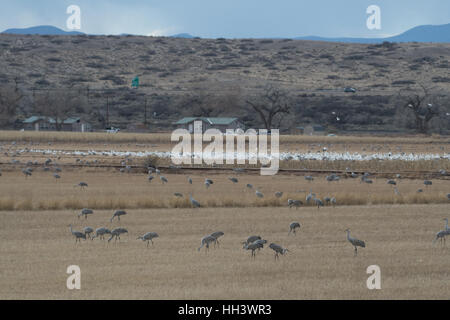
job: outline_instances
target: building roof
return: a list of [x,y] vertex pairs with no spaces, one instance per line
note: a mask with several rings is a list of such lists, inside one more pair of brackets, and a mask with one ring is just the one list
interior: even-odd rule
[[[54,118],[43,116],[31,116],[23,121],[23,123],[33,123],[40,120],[45,120],[49,122],[50,123],[55,123],[55,122]],[[80,118],[78,117],[70,117],[63,121],[64,124],[71,124],[76,123],[80,121]]]
[[232,123],[233,121],[238,120],[238,118],[228,117],[186,117],[176,122],[177,125],[185,124],[198,120],[209,123],[209,124],[214,125],[227,125]]

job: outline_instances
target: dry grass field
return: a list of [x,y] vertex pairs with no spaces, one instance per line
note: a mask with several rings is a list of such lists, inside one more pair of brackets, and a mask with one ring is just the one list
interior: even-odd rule
[[[367,206],[327,208],[319,211],[314,208],[291,210],[287,208],[251,208],[130,210],[120,221],[109,222],[111,210],[97,211],[86,220],[78,220],[71,210],[1,212],[0,271],[0,299],[220,299],[446,299],[450,296],[449,278],[450,248],[432,244],[434,234],[444,226],[442,218],[448,215],[449,205],[396,205],[391,206]],[[115,227],[121,225],[130,231],[117,243],[94,239],[76,244],[69,231],[69,222],[78,230],[87,225]],[[267,247],[258,252],[255,259],[251,259],[250,252],[243,250],[240,242],[253,234],[259,234],[270,242],[277,243],[291,250],[275,262],[273,251]],[[209,252],[197,251],[202,236],[217,230],[225,232],[219,248],[211,248]],[[66,285],[68,265],[78,265],[81,269],[81,290],[67,290]],[[375,264],[381,268],[381,290],[368,290],[366,268]],[[366,241],[366,248],[360,249],[357,258],[353,254],[353,249],[346,239],[345,228],[352,228],[352,235]],[[148,231],[156,231],[160,235],[149,248],[136,237]],[[303,226],[296,236],[288,236],[289,222],[299,220]]]
[[[361,183],[359,179],[341,177],[341,181],[327,182],[324,174],[313,173],[314,181],[309,182],[304,179],[305,172],[295,173],[284,172],[274,176],[261,176],[256,172],[237,173],[230,170],[161,170],[169,183],[162,184],[157,174],[150,183],[142,166],[145,159],[132,158],[133,168],[130,173],[120,172],[118,166],[126,157],[87,156],[81,158],[104,166],[76,165],[75,156],[17,152],[25,147],[55,150],[148,150],[148,144],[165,145],[166,137],[146,136],[139,141],[121,140],[123,135],[113,135],[110,142],[101,140],[81,141],[82,136],[71,135],[50,144],[51,136],[30,135],[32,142],[14,137],[3,138],[0,160],[0,299],[349,299],[446,299],[450,296],[449,277],[450,248],[432,241],[438,231],[443,229],[450,205],[447,195],[450,191],[448,175],[423,174],[418,170],[450,169],[447,159],[418,162],[414,166],[404,161],[393,162],[389,160],[359,164],[355,161],[336,165],[342,168],[364,166],[374,173],[371,184]],[[448,151],[448,140],[438,137],[397,138],[383,141],[376,138],[334,137],[358,152],[372,144],[387,148],[413,148],[414,140],[425,154],[431,145],[440,154]],[[129,231],[118,242],[96,239],[76,242],[69,229],[69,224],[81,232],[85,226],[114,228],[121,226]],[[291,250],[275,262],[273,251],[267,246],[252,259],[241,243],[250,235],[258,235]],[[337,207],[326,206],[319,209],[311,204],[288,209],[287,198],[304,200],[310,190],[322,199],[327,196],[337,198]],[[283,137],[294,148],[305,149],[307,144],[326,144],[330,137],[289,137]],[[66,284],[68,265],[78,265],[81,269],[81,290],[67,290]],[[197,251],[202,237],[215,231],[222,231],[226,234],[220,239],[220,247]],[[377,264],[381,269],[381,290],[368,290],[366,268]],[[412,171],[397,180],[398,195],[386,180],[395,176],[376,174],[382,169]],[[356,258],[344,232],[349,227],[353,236],[366,241],[366,248],[360,249]],[[159,236],[149,248],[137,237],[149,231],[157,232]],[[301,166],[333,169],[333,161],[315,161]],[[109,222],[115,209],[124,209],[129,213],[118,221]],[[296,236],[288,235],[291,221],[299,221],[302,225]],[[26,161],[39,161],[27,179],[21,170],[28,166]],[[80,208],[94,209],[94,214],[85,219],[77,218]],[[203,207],[193,209],[188,198],[189,192]],[[49,157],[53,160],[49,171],[43,171],[43,161]],[[53,178],[57,166],[62,168],[60,180]],[[208,177],[215,182],[207,189],[203,183]],[[427,187],[422,183],[425,178],[432,179],[433,184]],[[75,186],[82,181],[89,183],[86,189]],[[256,188],[264,194],[264,198],[255,197]],[[230,175],[238,178],[236,185],[229,180]],[[277,191],[285,192],[281,198],[274,197]],[[183,198],[174,197],[175,192],[183,193]],[[188,175],[194,181],[191,186],[187,181]],[[246,188],[246,183],[252,183],[253,189]]]

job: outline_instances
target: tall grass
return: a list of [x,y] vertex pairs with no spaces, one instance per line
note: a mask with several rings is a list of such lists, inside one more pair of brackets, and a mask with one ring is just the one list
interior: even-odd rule
[[[187,199],[176,199],[164,200],[152,199],[143,197],[134,199],[118,198],[99,198],[88,199],[87,202],[80,199],[52,199],[36,201],[29,200],[0,199],[0,211],[21,211],[80,210],[86,207],[96,210],[139,209],[183,208],[192,208],[191,202]],[[436,194],[432,193],[422,194],[424,193],[402,195],[372,194],[337,193],[333,195],[337,198],[337,206],[387,205],[398,204],[442,204],[450,202],[443,193]],[[263,207],[287,207],[287,201],[288,197],[277,198],[249,199],[241,199],[212,197],[207,199],[199,199],[202,208],[240,208]],[[302,199],[304,204],[300,207],[313,207],[317,205],[312,201],[307,203]],[[321,194],[317,196],[321,199]]]

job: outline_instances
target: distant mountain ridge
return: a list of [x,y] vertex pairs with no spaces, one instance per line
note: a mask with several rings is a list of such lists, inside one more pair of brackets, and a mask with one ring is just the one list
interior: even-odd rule
[[74,31],[68,32],[53,26],[47,26],[43,25],[45,26],[38,26],[26,28],[16,28],[8,29],[2,32],[2,33],[11,34],[21,34],[25,35],[27,34],[48,35],[81,35],[85,33]]
[[[333,42],[360,43],[372,44],[377,43],[381,43],[386,41],[393,42],[427,42],[450,43],[450,24],[446,24],[442,25],[424,25],[415,27],[395,36],[382,38],[363,38],[341,37],[332,38],[315,36],[294,37],[295,40],[307,40]],[[83,35],[84,33],[76,31],[68,32],[53,26],[35,26],[37,27],[7,29],[1,33],[14,34],[27,34],[50,35]],[[180,33],[174,35],[168,36],[172,38],[180,38],[191,39],[196,37],[188,33]],[[129,34],[120,34],[124,36]]]
[[405,32],[395,36],[383,38],[354,38],[348,37],[332,38],[313,36],[299,37],[293,38],[297,40],[308,40],[332,42],[362,43],[372,44],[373,43],[381,43],[386,41],[393,42],[442,42],[446,43],[450,42],[450,24],[446,24],[442,25],[426,25],[418,26],[408,30]]

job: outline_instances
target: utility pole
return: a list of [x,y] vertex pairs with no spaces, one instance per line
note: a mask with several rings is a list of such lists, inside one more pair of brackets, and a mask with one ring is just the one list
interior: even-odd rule
[[106,127],[109,128],[109,97],[107,94],[106,101]]
[[146,126],[147,122],[147,99],[145,99],[144,112],[144,123]]

